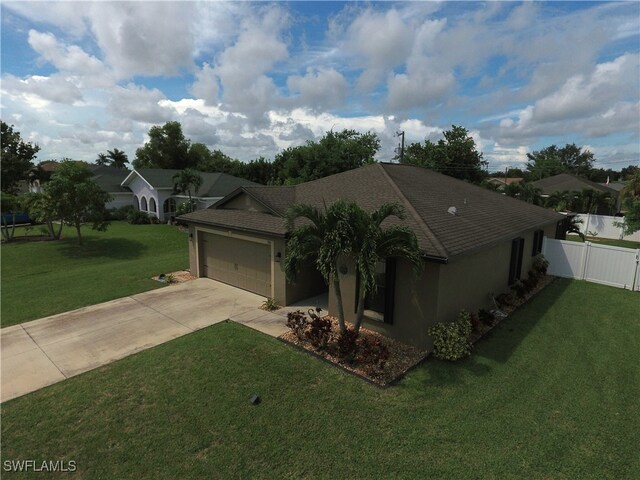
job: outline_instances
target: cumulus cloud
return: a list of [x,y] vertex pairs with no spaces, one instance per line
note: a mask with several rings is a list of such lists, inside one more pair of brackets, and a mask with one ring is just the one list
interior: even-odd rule
[[288,88],[291,93],[298,96],[295,100],[298,105],[307,107],[316,110],[331,109],[343,105],[346,97],[349,86],[347,81],[342,74],[332,68],[324,69],[315,69],[309,68],[304,76],[293,75],[288,78],[287,83]]
[[49,77],[43,76],[33,76],[22,79],[16,77],[12,75],[5,75],[2,79],[2,89],[3,93],[14,98],[20,98],[28,105],[33,108],[45,108],[52,102],[64,104],[73,104],[82,100],[83,96],[79,88],[71,82],[59,75],[53,75]]
[[209,105],[216,105],[218,102],[218,93],[219,91],[218,78],[216,74],[215,69],[205,62],[202,67],[195,74],[196,81],[190,86],[190,92],[198,98],[202,99]]
[[287,16],[278,8],[273,7],[266,10],[260,18],[250,18],[243,22],[242,30],[235,43],[224,50],[220,55],[215,71],[220,80],[223,91],[222,98],[222,103],[225,109],[248,115],[249,119],[256,122],[263,118],[273,101],[277,96],[277,89],[275,83],[267,74],[275,64],[288,58],[288,47],[281,38],[281,31],[287,23]]
[[112,96],[108,104],[108,108],[111,113],[119,117],[128,119],[139,122],[150,124],[160,124],[173,119],[173,110],[159,103],[166,98],[159,89],[148,89],[134,84],[130,84],[125,87],[117,87],[114,91]]
[[385,77],[389,70],[399,65],[403,64],[411,51],[414,34],[413,30],[405,23],[396,9],[391,9],[386,12],[379,12],[369,9],[360,14],[350,25],[346,34],[345,47],[347,51],[361,58],[360,62],[363,66],[364,70],[358,79],[358,88],[365,90],[369,90],[375,87]]

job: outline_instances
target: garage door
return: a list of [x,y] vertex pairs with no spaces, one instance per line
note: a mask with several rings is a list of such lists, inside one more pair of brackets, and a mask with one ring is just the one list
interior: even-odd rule
[[223,236],[201,232],[199,236],[200,240],[200,249],[201,275],[216,280],[253,292],[266,297],[271,297],[271,250],[269,245]]

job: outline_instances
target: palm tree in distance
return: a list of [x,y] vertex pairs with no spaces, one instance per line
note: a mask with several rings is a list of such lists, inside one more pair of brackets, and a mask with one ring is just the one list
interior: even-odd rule
[[198,189],[202,186],[203,180],[199,173],[191,169],[185,169],[177,173],[172,178],[174,185],[174,193],[187,193],[189,200],[189,207],[188,211],[192,212],[194,209],[192,198],[192,192],[197,193]]
[[126,164],[129,163],[127,154],[123,151],[116,148],[112,149],[114,150],[107,150],[107,158],[110,162],[110,166],[117,168],[122,169],[126,168]]

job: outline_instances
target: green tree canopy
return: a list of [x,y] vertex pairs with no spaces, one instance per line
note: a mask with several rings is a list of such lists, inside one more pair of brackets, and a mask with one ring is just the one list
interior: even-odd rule
[[147,168],[182,169],[194,166],[193,157],[189,154],[190,146],[190,140],[186,139],[182,131],[182,127],[180,123],[176,121],[171,121],[162,126],[152,126],[148,133],[149,139],[144,145],[136,150],[136,157],[132,164],[136,168]]
[[290,147],[276,155],[272,168],[277,172],[276,182],[282,184],[294,184],[301,183],[349,170],[374,162],[374,158],[380,147],[380,140],[374,132],[363,133],[346,129],[339,132],[328,131],[318,142],[308,141],[304,146]]
[[40,148],[38,145],[23,141],[19,132],[15,131],[13,125],[8,125],[4,121],[0,121],[1,165],[0,177],[1,191],[9,193],[17,193],[19,181],[26,181],[29,173],[34,167],[33,162]]
[[62,222],[76,228],[78,243],[82,244],[81,226],[86,223],[92,224],[92,229],[103,231],[108,227],[108,212],[105,205],[112,197],[92,180],[93,174],[84,162],[62,161],[44,188],[44,200],[48,203],[40,206],[49,216],[58,218]]
[[574,143],[566,145],[560,149],[556,145],[552,145],[541,150],[526,154],[529,160],[526,166],[529,174],[529,179],[533,181],[562,173],[568,173],[580,176],[587,176],[591,171],[594,161],[594,154],[588,150],[583,150]]
[[412,143],[405,149],[403,163],[416,165],[431,169],[443,174],[474,183],[480,183],[487,175],[485,169],[488,163],[482,159],[483,154],[477,150],[475,142],[464,127],[453,125],[451,129],[442,133],[444,138],[435,143],[428,139],[421,143]]

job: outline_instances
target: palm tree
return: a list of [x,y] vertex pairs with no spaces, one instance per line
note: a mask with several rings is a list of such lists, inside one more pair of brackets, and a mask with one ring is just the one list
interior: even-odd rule
[[536,187],[532,183],[524,183],[519,184],[519,193],[518,197],[519,199],[531,204],[538,205],[541,203],[541,189]]
[[393,203],[386,203],[370,214],[355,204],[352,204],[349,210],[349,222],[354,232],[352,239],[350,254],[354,257],[358,273],[360,277],[357,308],[356,312],[355,331],[358,333],[363,319],[366,295],[377,288],[377,263],[391,257],[396,258],[404,258],[412,264],[415,274],[419,274],[423,266],[422,257],[415,234],[409,228],[402,226],[389,226],[383,229],[382,224],[390,217],[405,218],[405,211],[401,205]]
[[[300,204],[295,204],[290,207],[286,215],[287,230],[291,233],[287,242],[287,252],[285,260],[285,274],[289,280],[293,281],[302,264],[309,259],[315,259],[314,264],[329,286],[333,287],[337,302],[338,316],[338,321],[341,333],[346,332],[343,303],[340,285],[339,268],[339,260],[347,252],[351,251],[352,232],[347,220],[348,202],[339,200],[327,208],[326,204],[323,211],[311,206]],[[296,226],[300,218],[302,223]]]
[[[376,266],[381,261],[389,257],[407,258],[418,273],[422,266],[421,253],[414,233],[406,227],[394,226],[382,228],[382,223],[388,218],[393,216],[404,219],[404,209],[398,204],[385,204],[369,214],[354,202],[339,200],[323,212],[311,206],[297,204],[291,207],[287,214],[287,228],[291,232],[287,245],[287,255],[285,261],[285,272],[292,281],[302,262],[315,257],[315,265],[328,283],[333,286],[337,302],[339,326],[342,334],[346,331],[339,273],[339,260],[346,257],[355,259],[356,272],[360,277],[355,327],[355,331],[359,332],[364,314],[364,305],[367,294],[377,288]],[[304,223],[294,228],[295,221],[301,218],[306,219]]]
[[569,210],[572,203],[572,199],[573,195],[570,191],[566,190],[565,191],[555,192],[550,195],[547,199],[545,205],[546,207],[551,208],[558,212]]
[[110,161],[110,166],[117,168],[124,169],[129,162],[128,157],[124,151],[115,148],[112,150],[107,150],[107,154],[106,156]]
[[103,166],[109,165],[109,158],[103,153],[99,153],[95,162],[96,165]]
[[521,188],[520,184],[516,183],[510,183],[512,184],[505,185],[503,190],[504,194],[511,197],[516,198],[520,195]]
[[176,174],[172,177],[174,184],[174,193],[187,193],[189,200],[189,212],[193,211],[192,192],[196,193],[202,184],[203,180],[199,173],[197,171],[187,168]]
[[620,192],[620,199],[623,201],[628,198],[640,197],[640,169],[637,169],[627,180],[625,185]]

